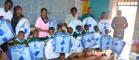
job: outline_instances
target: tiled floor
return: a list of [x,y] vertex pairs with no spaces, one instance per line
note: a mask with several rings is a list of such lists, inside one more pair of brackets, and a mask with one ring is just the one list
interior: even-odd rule
[[[84,57],[72,58],[72,60],[117,60],[112,56],[108,57],[96,56],[91,56],[87,57]],[[134,45],[136,44],[132,45],[131,51],[134,52],[139,53],[139,44]],[[0,60],[2,60],[1,57],[2,59],[2,54],[0,54]],[[5,59],[3,60],[7,60],[9,59]]]
[[71,60],[115,60],[114,57],[110,56],[112,57],[97,57],[91,56],[89,57],[84,57],[74,58]]

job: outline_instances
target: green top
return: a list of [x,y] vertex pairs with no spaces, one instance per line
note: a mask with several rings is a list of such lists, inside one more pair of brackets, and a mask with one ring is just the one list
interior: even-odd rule
[[79,36],[83,33],[81,32],[74,32],[73,35],[73,37],[77,38]]
[[94,18],[93,14],[90,14],[86,13],[81,17],[81,21],[84,21],[82,20],[88,17],[90,17]]
[[16,40],[14,44],[15,45],[23,45],[28,46],[27,40],[23,39],[25,40]]

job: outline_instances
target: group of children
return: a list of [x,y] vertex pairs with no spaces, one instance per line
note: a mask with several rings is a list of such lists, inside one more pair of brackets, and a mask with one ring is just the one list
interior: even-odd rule
[[[60,24],[58,24],[56,33],[55,30],[53,27],[50,27],[48,31],[49,35],[45,38],[39,38],[38,35],[38,31],[36,28],[32,33],[31,31],[30,37],[26,40],[24,39],[25,33],[23,31],[19,31],[19,32],[16,39],[14,41],[14,45],[24,45],[30,48],[32,48],[32,44],[34,47],[34,48],[30,50],[32,51],[36,50],[34,49],[39,50],[43,52],[40,57],[37,58],[41,60],[44,59],[44,54],[45,56],[45,58],[48,59],[55,59],[59,57],[60,59],[61,60],[65,59],[66,58],[71,59],[69,58],[81,56],[83,55],[84,56],[94,55],[96,56],[95,52],[102,52],[101,48],[100,47],[100,43],[101,43],[100,41],[102,36],[105,37],[110,37],[109,32],[109,30],[107,29],[105,30],[105,34],[102,34],[99,30],[98,26],[96,26],[98,25],[94,26],[94,30],[96,31],[92,32],[87,31],[89,30],[89,26],[87,25],[82,26],[78,25],[76,28],[76,31],[73,32],[73,29],[71,27],[67,27],[67,30],[66,31],[62,29],[64,28],[61,28],[64,26]],[[70,38],[71,42],[68,42],[68,40],[66,41],[71,44],[68,45],[71,46],[69,51],[64,53],[65,52],[59,53],[61,52],[55,52],[55,47],[57,47],[53,45],[55,44],[54,42],[56,35],[60,35],[61,34],[65,35],[70,36]],[[93,34],[93,35],[96,40],[96,44],[93,46],[86,48],[85,48],[81,45],[84,45],[80,42],[83,40],[81,40],[83,35],[87,33],[89,33]],[[36,45],[40,45],[39,48],[35,48],[35,44]],[[101,55],[106,56],[105,52]],[[89,54],[92,53],[92,48],[94,52],[93,54]],[[43,49],[45,46],[45,51],[43,51]],[[36,43],[37,41],[37,44]]]

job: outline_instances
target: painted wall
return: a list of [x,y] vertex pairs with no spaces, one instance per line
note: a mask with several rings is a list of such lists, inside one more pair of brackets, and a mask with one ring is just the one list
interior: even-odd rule
[[90,5],[92,8],[93,13],[94,17],[98,22],[99,18],[100,14],[101,16],[101,12],[105,11],[106,12],[110,12],[109,6],[110,4],[110,0],[90,0]]
[[[14,6],[17,5],[19,5],[23,7],[23,11],[26,18],[28,18],[32,25],[34,25],[37,17],[41,14],[40,13],[41,8],[47,8],[50,16],[51,16],[55,19],[60,23],[64,21],[63,20],[66,18],[64,17],[70,13],[70,11],[71,7],[75,6],[75,0],[13,0]],[[0,7],[3,7],[4,1],[6,0],[0,0]]]

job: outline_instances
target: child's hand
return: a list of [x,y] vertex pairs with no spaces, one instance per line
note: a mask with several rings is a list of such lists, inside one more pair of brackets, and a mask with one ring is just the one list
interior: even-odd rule
[[0,19],[4,18],[2,17],[4,16],[0,16]]

